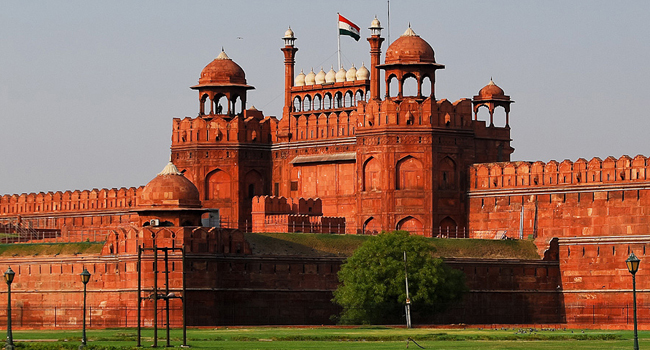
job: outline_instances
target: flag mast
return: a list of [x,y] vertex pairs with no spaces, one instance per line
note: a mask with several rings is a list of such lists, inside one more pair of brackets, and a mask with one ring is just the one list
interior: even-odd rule
[[339,27],[340,13],[337,12],[337,23],[336,21],[337,27],[337,45],[338,61],[337,72],[341,67],[341,58],[340,39],[340,32]]

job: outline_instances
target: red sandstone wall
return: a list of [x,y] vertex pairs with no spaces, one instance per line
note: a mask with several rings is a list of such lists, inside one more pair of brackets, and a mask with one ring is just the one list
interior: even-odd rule
[[546,249],[551,238],[556,237],[625,235],[646,234],[650,228],[650,222],[645,214],[650,210],[650,178],[646,177],[648,164],[646,157],[638,156],[632,160],[624,155],[618,161],[611,157],[601,162],[597,157],[589,161],[579,160],[574,163],[565,160],[560,164],[552,161],[547,164],[522,162],[508,163],[477,164],[470,169],[470,202],[469,219],[472,237],[495,236],[507,231],[509,236],[518,236],[522,205],[524,214],[524,236],[534,235],[540,250]]
[[559,238],[560,268],[567,323],[601,325],[607,324],[629,329],[633,323],[632,276],[628,271],[625,262],[631,252],[635,253],[641,262],[636,278],[639,325],[647,324],[650,319],[650,311],[647,307],[650,302],[648,273],[646,249],[650,243],[650,235],[636,236]]

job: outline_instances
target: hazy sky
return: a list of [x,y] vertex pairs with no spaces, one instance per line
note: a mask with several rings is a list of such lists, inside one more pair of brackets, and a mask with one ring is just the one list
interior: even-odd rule
[[[0,14],[0,194],[47,191],[140,186],[148,183],[168,162],[172,117],[197,116],[199,94],[188,87],[197,83],[200,71],[224,49],[246,72],[247,82],[257,88],[248,94],[248,105],[263,110],[265,115],[281,115],[283,83],[282,35],[289,24],[297,36],[297,71],[336,65],[336,12],[340,12],[362,28],[362,41],[342,37],[343,65],[369,63],[368,28],[375,14],[387,28],[387,1],[80,1],[2,1]],[[556,160],[643,154],[650,157],[647,84],[650,80],[650,1],[413,1],[391,0],[390,37],[394,41],[409,25],[435,49],[437,62],[447,66],[437,73],[436,98],[470,98],[492,78],[517,102],[511,108],[513,160]]]

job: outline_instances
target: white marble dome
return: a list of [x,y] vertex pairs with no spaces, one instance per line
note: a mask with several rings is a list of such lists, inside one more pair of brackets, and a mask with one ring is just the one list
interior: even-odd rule
[[346,80],[346,74],[347,72],[342,66],[339,71],[336,74],[336,82],[345,82]]
[[352,66],[346,73],[346,81],[354,81],[356,80],[356,76],[357,70],[353,64]]
[[326,83],[332,83],[336,82],[336,73],[333,69],[333,67],[331,67],[330,71],[327,73],[325,77]]
[[326,74],[321,66],[321,70],[316,74],[315,79],[315,83],[318,84],[324,84],[326,81]]
[[305,77],[305,85],[314,85],[315,83],[315,78],[316,74],[314,73],[313,68],[312,69]]
[[369,80],[370,74],[369,70],[364,66],[366,65],[362,63],[362,67],[361,67],[357,70],[356,77],[357,80]]
[[296,86],[304,86],[305,84],[305,77],[306,77],[303,71],[301,70],[300,74],[297,75],[295,79],[294,84]]

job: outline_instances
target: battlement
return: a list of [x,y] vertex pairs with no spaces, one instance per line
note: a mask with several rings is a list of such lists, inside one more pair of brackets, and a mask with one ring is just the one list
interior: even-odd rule
[[547,162],[510,162],[475,164],[470,167],[470,191],[532,187],[581,186],[599,184],[618,184],[642,182],[650,180],[648,176],[650,169],[650,163],[645,156],[638,155],[633,158],[624,155],[617,159],[611,156],[602,161],[598,156],[588,161],[582,157],[574,162],[566,160],[559,163],[554,160]]
[[217,115],[204,115],[194,118],[189,117],[173,119],[172,138],[172,146],[180,146],[193,143],[217,143],[236,142],[259,143],[269,143],[276,141],[274,137],[278,121],[275,117],[264,117],[262,112],[256,109],[248,109],[235,116],[215,114]]
[[252,200],[252,213],[264,213],[265,215],[282,214],[291,214],[311,216],[322,216],[322,202],[320,198],[312,199],[314,198],[291,198],[271,196],[255,196]]
[[341,234],[345,233],[345,217],[331,217],[323,216],[322,209],[322,202],[320,198],[313,199],[277,197],[273,196],[257,196],[252,199],[252,216],[253,232],[301,232],[324,233],[337,233]]
[[140,195],[144,187],[143,186],[136,188],[104,189],[80,190],[60,192],[37,193],[5,195],[0,198],[0,216],[14,216],[18,215],[27,216],[31,214],[43,214],[67,212],[90,212],[100,210],[104,211],[113,209],[118,210],[130,209],[137,206],[139,201]]

